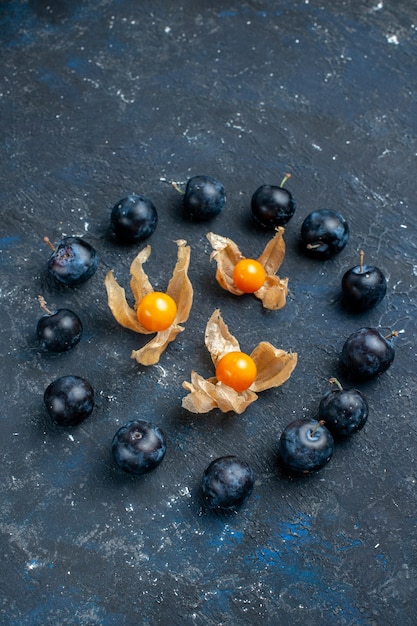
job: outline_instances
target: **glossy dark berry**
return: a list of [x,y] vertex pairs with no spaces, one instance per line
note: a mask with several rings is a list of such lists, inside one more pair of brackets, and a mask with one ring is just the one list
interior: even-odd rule
[[329,381],[334,383],[338,386],[325,393],[321,400],[319,405],[318,416],[319,420],[324,420],[326,426],[335,436],[346,437],[363,428],[368,418],[368,404],[364,395],[358,389],[344,389],[336,378]]
[[347,243],[349,238],[349,229],[348,224],[343,216],[339,213],[330,209],[319,209],[309,214],[302,223],[301,230],[301,247],[308,255],[320,259],[327,259],[343,250]]
[[112,452],[114,460],[119,467],[125,472],[136,475],[142,475],[147,473],[156,468],[161,462],[165,455],[167,446],[165,436],[162,430],[156,425],[148,421],[139,419],[135,419],[128,422],[117,431],[112,442]]
[[213,218],[223,210],[226,200],[225,188],[222,183],[213,177],[202,175],[198,175],[189,179],[187,183],[183,199],[184,212],[186,216],[196,221],[205,221]]
[[59,378],[52,382],[46,389],[44,393],[44,402],[51,419],[57,424],[61,426],[71,426],[76,425],[83,421],[92,413],[94,406],[94,392],[90,383],[81,377],[72,375],[67,375]]
[[254,484],[254,472],[250,465],[246,462],[233,455],[218,458],[211,462],[203,474],[201,486],[202,495],[204,503],[207,508],[233,509],[243,504],[252,492]]
[[72,287],[86,281],[96,272],[98,264],[98,257],[94,248],[86,241],[83,238],[70,236],[63,238],[55,249],[46,236],[44,240],[52,247],[53,251],[48,261],[47,268],[50,275],[57,281],[62,284]]
[[361,381],[373,378],[381,374],[387,370],[394,360],[395,352],[391,338],[397,334],[395,332],[388,337],[384,337],[376,328],[368,327],[363,327],[352,333],[345,342],[342,349],[341,358],[341,364],[345,371],[346,375],[355,380]]
[[147,198],[140,195],[130,194],[115,205],[112,210],[111,215],[111,225],[117,242],[123,244],[129,244],[141,242],[151,236],[157,227],[158,221],[158,216],[157,211],[152,201]]
[[69,350],[79,343],[82,336],[83,328],[82,323],[78,315],[71,310],[67,309],[59,309],[55,311],[50,311],[43,306],[46,314],[39,319],[37,325],[37,335],[39,342],[41,348],[51,352],[63,352]]
[[302,418],[294,421],[287,425],[281,435],[279,443],[279,458],[283,467],[291,472],[298,473],[307,473],[318,470],[325,466],[330,460],[332,456],[334,447],[334,442],[332,434],[325,426],[315,419],[306,418]]
[[251,199],[251,213],[256,222],[268,229],[274,229],[279,226],[283,226],[293,217],[296,207],[295,201],[291,193],[286,189],[282,187],[290,176],[288,173],[279,186],[275,185],[262,185],[255,191]]
[[368,265],[363,263],[364,254],[362,250],[360,253],[360,263],[346,271],[342,278],[341,284],[343,300],[343,304],[348,308],[354,311],[360,312],[371,308],[377,305],[382,301],[386,294],[387,288],[387,281],[382,271],[377,267],[373,265]]

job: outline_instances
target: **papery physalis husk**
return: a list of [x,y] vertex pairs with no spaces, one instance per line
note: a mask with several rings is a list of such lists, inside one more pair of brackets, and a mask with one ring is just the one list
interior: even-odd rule
[[[277,227],[275,236],[267,243],[263,252],[256,260],[262,264],[266,273],[266,280],[260,289],[254,292],[255,296],[261,300],[264,307],[271,310],[276,310],[284,307],[286,303],[286,297],[288,293],[288,278],[280,279],[276,274],[283,261],[285,254],[284,227]],[[240,297],[244,292],[237,288],[233,280],[233,271],[236,264],[244,257],[236,243],[230,239],[211,232],[206,235],[214,250],[209,259],[217,261],[216,279],[222,288]]]
[[[190,393],[182,399],[182,406],[189,411],[195,413],[206,413],[213,409],[217,408],[224,412],[233,411],[239,415],[252,403],[258,398],[257,393],[267,389],[280,386],[290,377],[297,363],[297,354],[278,349],[268,342],[260,342],[250,354],[257,367],[257,378],[247,391],[238,392],[213,377],[205,379],[193,370],[191,374],[191,382],[184,381],[182,386]],[[214,367],[222,356],[231,351],[240,351],[239,343],[235,337],[231,334],[218,309],[216,309],[208,321],[205,334],[205,344],[210,353]]]
[[[133,350],[130,356],[143,365],[152,365],[158,363],[161,355],[166,348],[184,328],[180,325],[188,319],[193,299],[193,289],[188,276],[188,270],[190,258],[190,248],[183,239],[175,242],[178,246],[177,261],[167,288],[166,293],[173,298],[177,306],[177,313],[173,324],[165,330],[157,332],[154,338],[139,350]],[[112,270],[108,272],[105,278],[105,282],[108,298],[108,304],[117,322],[126,328],[142,334],[149,334],[153,332],[142,326],[137,318],[136,307],[145,295],[153,291],[152,286],[143,268],[143,264],[148,260],[152,249],[148,244],[136,257],[131,264],[130,271],[131,276],[130,285],[135,304],[134,308],[130,307],[126,299],[125,290],[116,281]]]

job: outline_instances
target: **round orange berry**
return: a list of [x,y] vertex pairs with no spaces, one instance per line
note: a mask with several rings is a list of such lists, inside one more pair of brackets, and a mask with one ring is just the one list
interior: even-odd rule
[[137,317],[142,326],[148,330],[154,332],[162,331],[170,327],[174,322],[177,312],[177,306],[172,297],[165,293],[161,292],[150,292],[141,300],[137,308]]
[[237,288],[246,293],[253,293],[259,289],[264,284],[266,277],[266,273],[264,267],[260,262],[253,259],[245,259],[240,260],[234,267],[233,276],[233,280]]
[[255,380],[257,375],[257,368],[253,359],[248,355],[239,351],[233,351],[224,355],[218,362],[216,368],[216,376],[217,380],[239,392],[243,391],[249,388]]

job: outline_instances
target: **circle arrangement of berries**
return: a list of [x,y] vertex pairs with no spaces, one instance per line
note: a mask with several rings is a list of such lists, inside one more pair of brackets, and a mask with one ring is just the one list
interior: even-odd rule
[[[296,418],[285,426],[276,442],[277,462],[287,474],[308,475],[325,467],[332,458],[337,441],[360,431],[368,421],[369,407],[367,399],[358,388],[344,388],[337,378],[332,377],[328,382],[333,386],[325,392],[318,403],[317,416]],[[132,476],[144,476],[160,465],[167,451],[167,439],[160,427],[151,421],[135,417],[119,428],[109,444],[115,467]],[[200,490],[203,506],[208,510],[235,510],[245,503],[253,491],[255,482],[253,467],[232,451],[209,462],[200,480]],[[341,351],[339,365],[346,378],[359,383],[370,380],[384,373],[393,364],[395,352],[393,340],[398,334],[369,326],[363,326],[348,336]],[[94,404],[94,388],[85,378],[72,374],[57,378],[48,385],[44,392],[44,405],[52,421],[59,426],[74,427],[92,415]],[[340,212],[330,209],[318,209],[309,213],[302,222],[299,241],[302,252],[323,261],[341,252],[349,242],[350,232],[348,222]],[[134,262],[141,279],[132,279],[131,286],[138,301],[134,311],[121,310],[128,328],[136,327],[128,315],[134,315],[146,331],[159,334],[172,327],[181,306],[168,294],[153,290],[140,264],[150,256],[146,249],[144,255]],[[61,286],[74,287],[91,278],[97,270],[98,255],[92,246],[81,237],[64,237],[55,249],[45,236],[45,240],[53,249],[47,264],[47,271]],[[152,200],[138,194],[129,194],[112,208],[110,220],[113,238],[119,245],[142,242],[153,234],[158,223],[158,215]],[[359,264],[346,270],[341,280],[342,301],[346,309],[352,312],[363,312],[379,305],[386,296],[387,282],[384,273],[377,266],[364,264],[364,254],[361,250]],[[65,352],[73,348],[82,340],[83,326],[77,314],[69,309],[50,310],[43,297],[39,295],[39,302],[44,314],[38,321],[36,330],[39,346],[43,352]],[[294,215],[296,204],[292,194],[283,186],[291,174],[286,174],[280,185],[261,185],[251,197],[250,212],[252,219],[266,229],[284,230],[282,226],[288,223]],[[211,220],[225,210],[226,196],[223,184],[212,176],[200,175],[189,178],[183,196],[184,215],[196,222]],[[257,378],[259,373],[254,358],[236,348],[220,355],[215,364],[216,381],[224,388],[238,394],[252,394],[251,387],[257,381],[257,390],[262,387]],[[242,258],[234,263],[231,273],[233,288],[244,294],[259,292],[265,283],[272,280],[265,268],[270,270],[268,254],[263,263],[252,258]],[[188,265],[188,261],[178,258],[176,281]],[[173,279],[170,284],[177,295],[180,284]],[[116,285],[114,294],[117,301],[123,290]],[[234,341],[226,327],[222,326],[226,339]],[[226,250],[231,241],[221,237]],[[186,242],[180,241],[180,251]]]

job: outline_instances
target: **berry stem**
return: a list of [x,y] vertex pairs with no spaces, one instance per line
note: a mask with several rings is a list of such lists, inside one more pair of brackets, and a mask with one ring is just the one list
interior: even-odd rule
[[53,312],[48,308],[45,300],[43,296],[39,295],[38,298],[39,304],[42,310],[46,312],[49,315],[53,315]]
[[180,188],[178,183],[176,182],[171,182],[171,186],[178,192],[182,195],[185,195],[185,192]]
[[291,174],[290,173],[286,173],[279,186],[282,188],[285,184],[288,179],[291,178]]
[[390,339],[394,337],[398,337],[398,331],[391,331],[391,332],[383,338],[388,339],[386,340]]
[[51,249],[54,253],[56,251],[56,247],[55,247],[47,236],[45,236],[44,235],[43,240]]
[[325,420],[319,420],[317,424],[315,426],[310,432],[310,436],[313,437],[316,433],[317,431],[320,427],[325,425]]
[[165,178],[166,177],[161,177],[159,180],[168,184],[178,192],[182,195],[185,195],[185,193],[180,187],[180,185],[185,185],[185,183],[183,182],[178,183],[180,182],[171,181]]
[[335,384],[341,392],[343,389],[342,385],[338,379],[334,377],[332,377],[329,379],[329,383],[331,384]]
[[359,263],[360,273],[364,272],[363,271],[364,253],[364,251],[362,250],[360,250],[359,257]]

